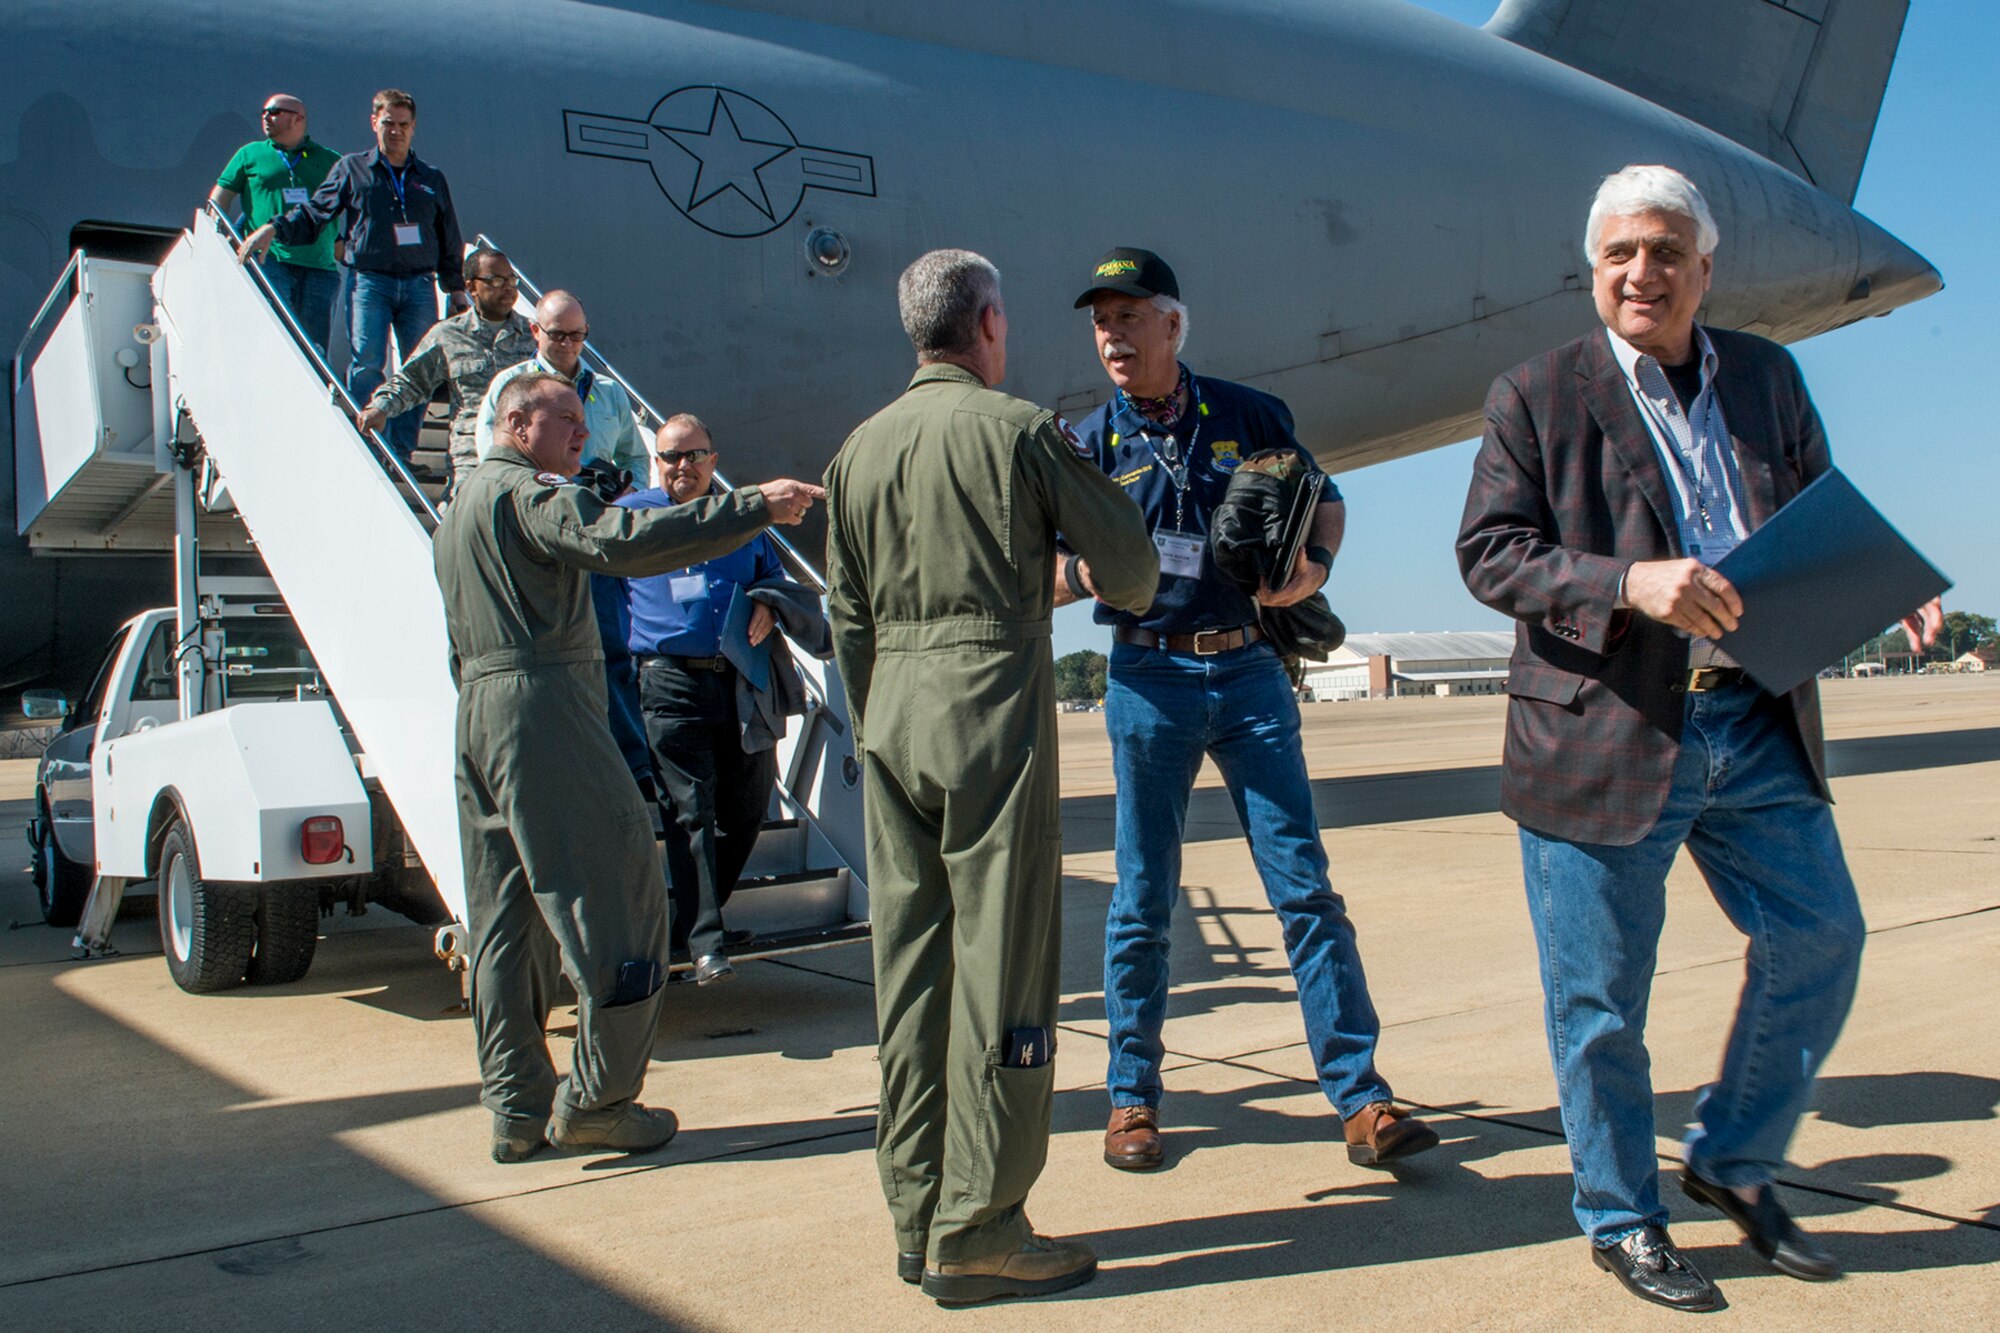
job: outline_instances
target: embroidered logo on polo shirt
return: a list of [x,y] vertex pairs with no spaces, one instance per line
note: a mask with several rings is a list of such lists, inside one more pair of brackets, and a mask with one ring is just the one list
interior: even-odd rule
[[1241,462],[1239,442],[1232,440],[1218,440],[1210,445],[1213,464],[1218,471],[1233,472]]

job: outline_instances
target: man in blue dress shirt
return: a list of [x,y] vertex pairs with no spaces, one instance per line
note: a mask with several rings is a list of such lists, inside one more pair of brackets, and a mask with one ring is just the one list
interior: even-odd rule
[[[687,569],[623,581],[630,627],[628,643],[637,667],[640,706],[666,813],[665,836],[670,891],[672,947],[691,956],[696,982],[706,984],[735,975],[725,955],[722,910],[756,843],[776,782],[775,751],[745,752],[737,704],[738,673],[722,653],[721,634],[737,589],[784,576],[778,549],[762,534],[730,554]],[[697,417],[683,413],[670,418],[658,431],[654,451],[656,488],[631,493],[617,502],[631,508],[657,508],[696,501],[711,493],[717,458],[709,431]],[[748,639],[753,646],[773,632],[775,617],[769,605],[759,602],[749,618]]]

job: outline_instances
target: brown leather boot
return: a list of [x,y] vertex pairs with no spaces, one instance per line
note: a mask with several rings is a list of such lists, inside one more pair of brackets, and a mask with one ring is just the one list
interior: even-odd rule
[[1437,1145],[1440,1137],[1426,1123],[1386,1101],[1370,1103],[1343,1123],[1350,1161],[1358,1165],[1374,1166],[1419,1153]]
[[1111,1167],[1129,1171],[1150,1170],[1159,1167],[1162,1161],[1162,1148],[1157,1109],[1149,1106],[1113,1107],[1104,1142],[1104,1160]]
[[941,1264],[923,1271],[920,1290],[943,1305],[958,1305],[1011,1296],[1033,1296],[1066,1290],[1091,1280],[1098,1264],[1093,1250],[1082,1242],[1033,1234],[1018,1249],[969,1261]]

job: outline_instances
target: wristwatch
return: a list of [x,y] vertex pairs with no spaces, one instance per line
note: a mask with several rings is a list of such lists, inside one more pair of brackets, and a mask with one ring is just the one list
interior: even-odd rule
[[1334,556],[1332,552],[1323,546],[1314,545],[1305,547],[1305,553],[1308,560],[1318,564],[1330,574],[1331,566],[1334,560]]

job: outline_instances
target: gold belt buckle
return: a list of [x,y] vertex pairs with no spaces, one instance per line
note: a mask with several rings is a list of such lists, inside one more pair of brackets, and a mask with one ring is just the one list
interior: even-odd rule
[[[1198,631],[1193,636],[1195,654],[1199,656],[1215,655],[1235,645],[1218,646],[1218,641],[1238,632],[1233,630],[1222,630],[1218,631]],[[1204,640],[1208,641],[1209,646],[1204,646]]]
[[1718,679],[1723,673],[1723,668],[1712,666],[1690,669],[1685,687],[1686,692],[1692,693],[1707,692],[1723,683]]

